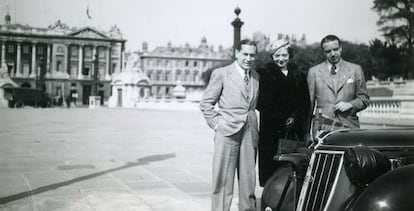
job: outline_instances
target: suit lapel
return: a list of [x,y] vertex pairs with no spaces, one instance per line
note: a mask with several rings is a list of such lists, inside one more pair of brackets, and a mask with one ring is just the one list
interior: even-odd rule
[[255,70],[251,70],[251,81],[252,85],[251,90],[250,105],[253,101],[253,98],[254,100],[257,96],[258,91],[259,87],[259,82],[258,77],[259,77],[256,71]]
[[245,87],[244,82],[237,68],[233,62],[232,67],[228,73],[229,79],[230,80],[233,82],[240,91],[246,100],[247,100],[247,95]]
[[338,72],[338,76],[339,76],[338,80],[338,84],[336,92],[337,92],[343,87],[347,80],[348,79],[350,78],[350,72],[349,67],[344,63],[346,62],[341,61],[340,68]]
[[318,71],[319,71],[319,75],[322,81],[333,91],[335,91],[334,84],[333,82],[327,73],[328,69],[328,67],[325,61],[321,66]]

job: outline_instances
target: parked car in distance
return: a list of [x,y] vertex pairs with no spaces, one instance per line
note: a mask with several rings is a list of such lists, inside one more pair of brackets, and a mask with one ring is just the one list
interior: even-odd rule
[[384,211],[399,210],[397,211],[413,210],[414,202],[412,193],[414,189],[414,128],[383,128],[379,129],[347,129],[331,132],[318,139],[316,144],[310,148],[299,153],[275,155],[275,162],[282,164],[265,185],[262,196],[261,210],[270,211],[292,210],[301,211],[365,211],[369,210]]
[[5,100],[6,98],[9,102],[9,107],[14,108],[20,108],[25,106],[40,107],[50,107],[51,103],[51,99],[48,95],[48,94],[39,89],[28,88],[18,87],[6,87],[8,88],[4,88],[4,92]]

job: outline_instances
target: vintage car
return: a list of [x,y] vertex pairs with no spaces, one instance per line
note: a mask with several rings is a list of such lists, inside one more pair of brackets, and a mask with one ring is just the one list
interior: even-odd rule
[[51,103],[51,100],[47,93],[39,89],[20,87],[8,87],[3,90],[5,90],[4,94],[4,98],[8,100],[9,107],[12,108],[21,108],[26,106],[41,107],[50,107]]
[[397,211],[414,210],[414,128],[382,128],[380,129],[348,129],[331,132],[316,140],[315,145],[296,153],[275,155],[275,161],[281,164],[265,185],[262,195],[261,210],[270,211],[282,210],[311,211],[340,211],[344,210],[355,211],[386,211],[393,210]]

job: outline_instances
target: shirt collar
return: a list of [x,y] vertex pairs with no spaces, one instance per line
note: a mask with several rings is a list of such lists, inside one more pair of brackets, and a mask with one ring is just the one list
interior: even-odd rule
[[[236,62],[235,63],[236,69],[237,69],[242,78],[244,78],[245,74],[245,70]],[[248,75],[250,76],[250,70],[247,70]]]
[[[338,60],[340,61],[334,65],[336,66],[335,72],[337,73],[339,69],[340,65],[340,64],[342,60]],[[328,69],[329,73],[330,72],[332,65],[330,62],[326,61]]]

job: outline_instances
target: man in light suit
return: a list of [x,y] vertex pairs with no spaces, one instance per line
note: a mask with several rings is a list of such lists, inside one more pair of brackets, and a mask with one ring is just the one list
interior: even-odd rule
[[[334,120],[338,123],[332,124],[320,125],[320,130],[328,131],[337,129],[339,125],[344,128],[359,128],[359,121],[356,113],[368,107],[369,101],[364,74],[360,66],[346,61],[341,58],[342,49],[340,39],[334,35],[328,35],[321,40],[321,47],[326,58],[326,61],[313,67],[309,70],[307,78],[310,95],[311,105],[312,111],[321,112],[323,116]],[[314,125],[318,124],[314,122]]]
[[[255,192],[255,183],[256,179],[255,166],[258,142],[258,126],[257,117],[255,111],[258,96],[259,76],[252,67],[257,51],[257,46],[252,40],[242,40],[235,51],[235,55],[236,59],[234,63],[214,70],[211,75],[209,83],[200,102],[200,108],[209,126],[215,130],[214,145],[213,169],[212,196],[212,210],[217,211],[227,211],[230,209],[233,193],[233,188],[236,169],[238,174],[239,188],[239,210],[255,210],[256,203]],[[218,103],[218,109],[214,110],[216,103]]]

